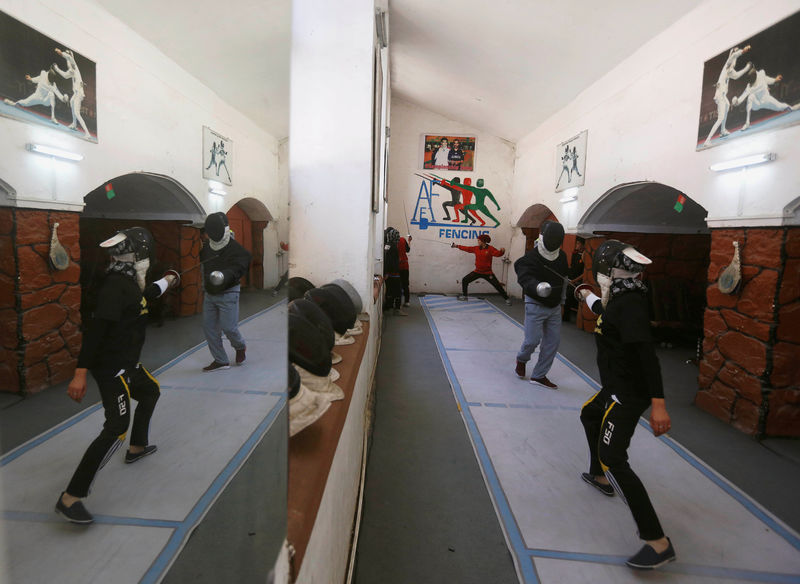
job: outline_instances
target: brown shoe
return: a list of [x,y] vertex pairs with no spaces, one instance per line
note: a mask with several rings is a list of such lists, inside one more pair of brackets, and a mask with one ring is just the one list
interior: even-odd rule
[[203,372],[209,372],[227,369],[229,369],[229,364],[225,364],[215,361],[203,368]]
[[531,378],[530,381],[531,383],[540,385],[546,387],[550,389],[558,389],[558,386],[552,382],[545,376],[540,378]]
[[246,347],[241,349],[236,349],[235,363],[240,366],[246,359]]
[[517,376],[523,379],[526,377],[526,363],[518,360],[517,359],[515,373],[516,371]]

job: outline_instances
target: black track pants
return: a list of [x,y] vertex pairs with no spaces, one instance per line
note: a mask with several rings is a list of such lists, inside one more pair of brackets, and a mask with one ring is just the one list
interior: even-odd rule
[[462,291],[464,296],[468,295],[468,285],[477,279],[482,278],[491,284],[500,294],[504,299],[508,299],[508,295],[503,288],[502,285],[493,273],[487,274],[483,274],[473,271],[466,275],[462,280]]
[[130,444],[137,446],[148,446],[148,437],[149,423],[160,394],[160,389],[156,379],[140,364],[129,373],[124,372],[117,376],[109,372],[91,371],[98,384],[105,414],[105,420],[102,431],[86,450],[66,490],[68,494],[81,498],[86,497],[96,474],[106,463],[123,442],[126,436],[130,421],[131,397],[138,402],[131,432]]
[[649,402],[634,402],[625,405],[614,401],[608,393],[601,391],[594,395],[582,408],[580,418],[585,430],[590,452],[590,474],[598,476],[604,473],[617,492],[628,505],[638,529],[639,537],[644,540],[655,540],[664,536],[663,530],[644,486],[629,465],[627,451],[631,439],[640,417],[649,406]]

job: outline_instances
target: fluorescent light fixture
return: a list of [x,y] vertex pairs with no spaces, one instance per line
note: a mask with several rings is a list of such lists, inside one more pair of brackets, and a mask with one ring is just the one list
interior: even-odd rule
[[220,188],[210,188],[209,191],[212,194],[223,196],[227,194],[228,193],[224,190]]
[[763,153],[717,163],[710,165],[709,169],[716,172],[757,165],[773,161],[776,159],[776,153]]
[[578,190],[577,186],[572,188],[566,189],[563,194],[561,199],[558,200],[561,203],[571,202],[577,200]]
[[53,147],[30,143],[25,145],[28,151],[66,160],[75,161],[80,161],[84,159],[83,155]]
[[223,183],[213,180],[208,180],[209,188],[212,189],[224,189],[224,187]]

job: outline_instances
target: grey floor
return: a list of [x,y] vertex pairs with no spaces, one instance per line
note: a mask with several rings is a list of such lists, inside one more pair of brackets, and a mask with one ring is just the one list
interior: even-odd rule
[[[378,366],[374,432],[368,461],[363,516],[357,554],[356,581],[362,584],[379,581],[387,584],[412,582],[507,583],[518,582],[500,527],[428,323],[417,298],[413,298],[408,317],[387,315]],[[696,353],[691,343],[658,350],[665,384],[665,394],[674,426],[669,436],[796,531],[800,531],[800,516],[795,494],[800,474],[800,441],[775,439],[757,442],[692,406],[698,369],[689,361]],[[577,329],[572,323],[563,327],[560,354],[597,381],[593,336]],[[485,295],[490,302],[518,322],[523,322],[523,305],[518,301],[508,308],[496,295]],[[509,363],[509,374],[513,376],[513,363]]]
[[[164,578],[164,582],[215,582],[226,581],[263,583],[278,554],[286,533],[286,501],[288,420],[285,405],[256,446],[193,531]],[[23,397],[0,392],[0,454],[5,454],[71,417],[92,408],[99,400],[99,393],[92,382],[82,403],[78,405],[66,396],[67,381],[39,393]],[[141,361],[153,372],[204,341],[200,315],[190,317],[166,318],[162,326],[150,325]],[[240,303],[240,318],[244,320],[263,311],[278,302],[285,301],[285,293],[273,297],[269,291],[243,292]],[[208,375],[240,374],[257,378],[257,363],[253,361],[242,368]],[[192,355],[198,368],[212,360],[206,347],[202,347]],[[203,458],[181,461],[187,468],[202,468]],[[213,422],[206,425],[208,441],[213,441],[218,431]],[[278,334],[276,342],[285,345],[285,336]],[[0,533],[0,540],[12,537],[11,533]],[[70,571],[68,558],[63,569]],[[86,444],[76,444],[76,449],[85,448]],[[6,550],[0,549],[0,561]]]

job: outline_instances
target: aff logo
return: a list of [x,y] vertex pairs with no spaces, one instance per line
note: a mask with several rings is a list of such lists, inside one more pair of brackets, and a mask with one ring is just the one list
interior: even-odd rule
[[118,406],[120,415],[122,416],[126,415],[127,411],[127,404],[124,395],[119,395],[118,398]]
[[614,424],[609,421],[606,428],[604,432],[603,439],[604,444],[609,445],[611,440],[614,428]]

